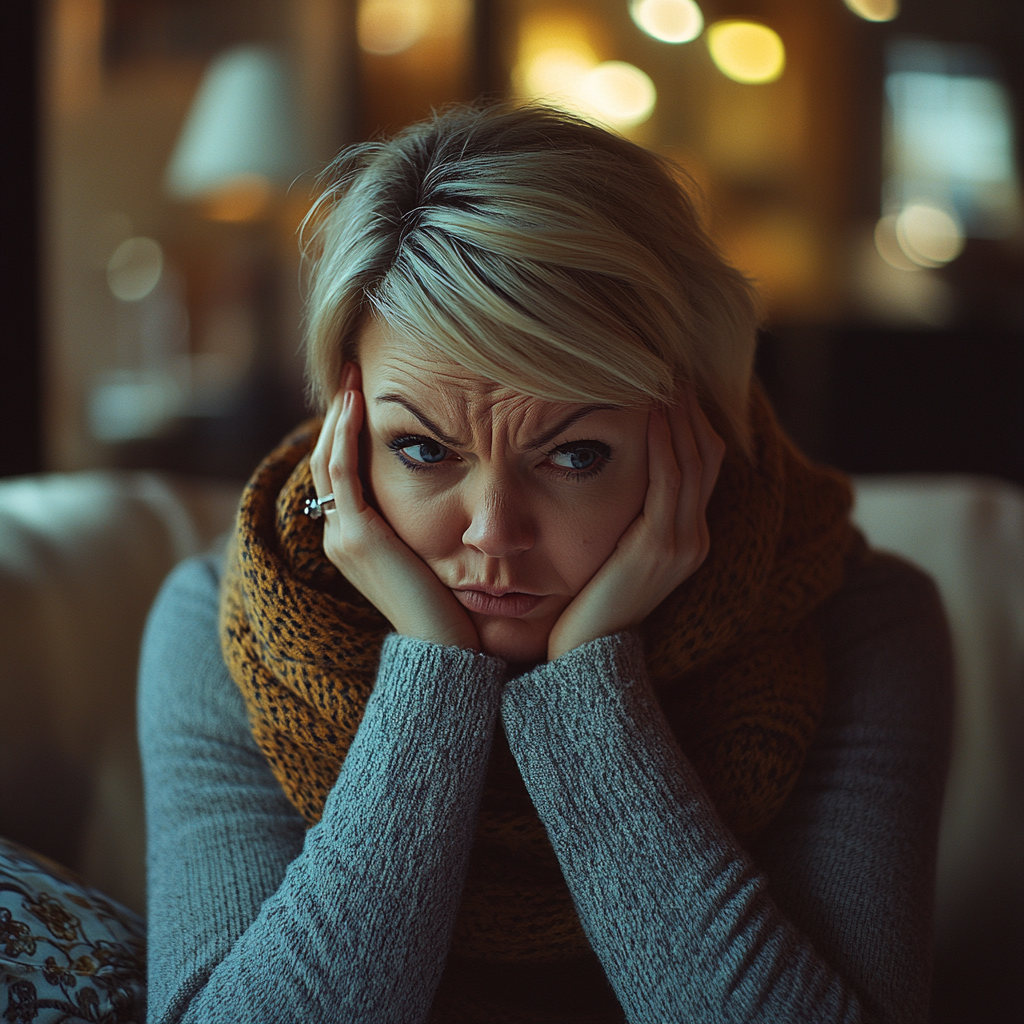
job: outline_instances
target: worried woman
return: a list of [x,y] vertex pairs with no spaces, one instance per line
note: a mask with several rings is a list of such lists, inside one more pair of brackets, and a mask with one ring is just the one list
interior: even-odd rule
[[681,173],[647,151],[591,125],[542,107],[455,109],[342,156],[315,214],[306,327],[309,379],[323,418],[299,428],[260,465],[246,489],[227,553],[186,563],[170,578],[151,616],[142,659],[140,717],[148,805],[150,1020],[164,1022],[633,1022],[924,1021],[927,1009],[937,828],[948,749],[951,673],[946,627],[933,585],[906,563],[870,552],[850,522],[849,481],[804,459],[782,433],[752,376],[757,314],[751,287],[706,238]]

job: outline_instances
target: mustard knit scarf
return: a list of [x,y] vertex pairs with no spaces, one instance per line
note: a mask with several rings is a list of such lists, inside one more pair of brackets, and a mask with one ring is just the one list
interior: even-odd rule
[[[796,780],[821,713],[826,671],[809,613],[841,586],[845,558],[864,544],[848,519],[852,498],[847,478],[805,460],[783,434],[762,394],[754,389],[751,409],[756,451],[751,463],[734,451],[727,454],[708,512],[711,547],[706,563],[657,608],[642,627],[649,672],[668,720],[723,817],[741,841],[753,837],[777,814]],[[340,574],[322,553],[322,525],[301,513],[313,489],[308,460],[320,425],[313,420],[299,428],[261,463],[244,491],[222,590],[221,641],[227,667],[245,698],[254,737],[289,799],[311,826],[317,821],[362,718],[389,623]],[[452,951],[464,957],[494,961],[561,961],[589,949],[557,862],[499,727],[488,775]]]

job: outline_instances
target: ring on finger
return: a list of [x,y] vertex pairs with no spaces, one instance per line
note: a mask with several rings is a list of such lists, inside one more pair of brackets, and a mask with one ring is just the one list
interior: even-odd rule
[[336,511],[336,504],[333,492],[321,498],[315,496],[306,500],[303,510],[306,515],[313,519],[317,519],[326,514]]

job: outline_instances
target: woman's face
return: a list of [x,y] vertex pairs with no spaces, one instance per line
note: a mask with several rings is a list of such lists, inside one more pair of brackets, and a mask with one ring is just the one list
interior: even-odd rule
[[648,410],[543,401],[503,388],[427,352],[385,324],[371,319],[361,333],[358,350],[366,412],[362,449],[376,506],[401,539],[427,564],[469,612],[485,652],[513,662],[536,662],[546,657],[548,635],[563,609],[595,574],[644,505],[648,478],[647,437]]

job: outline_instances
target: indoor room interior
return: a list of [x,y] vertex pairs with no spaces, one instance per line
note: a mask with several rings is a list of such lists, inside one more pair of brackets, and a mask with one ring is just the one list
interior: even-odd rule
[[162,579],[178,559],[205,549],[230,527],[242,485],[265,452],[309,413],[302,366],[302,227],[325,171],[340,148],[394,131],[453,101],[541,99],[594,120],[669,158],[698,192],[706,225],[728,259],[756,283],[764,305],[756,371],[789,434],[809,456],[854,475],[858,521],[870,540],[917,562],[936,577],[952,623],[958,677],[956,738],[940,850],[932,1022],[998,1024],[1024,1014],[1024,200],[1024,4],[1008,0],[36,0],[17,7],[5,45],[13,137],[7,142],[7,329],[0,347],[0,834],[52,858],[140,913],[145,904],[141,786],[134,732],[135,672],[143,620]]

